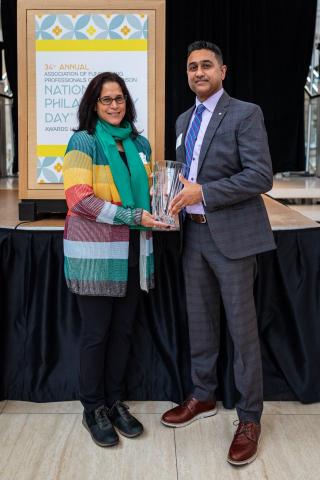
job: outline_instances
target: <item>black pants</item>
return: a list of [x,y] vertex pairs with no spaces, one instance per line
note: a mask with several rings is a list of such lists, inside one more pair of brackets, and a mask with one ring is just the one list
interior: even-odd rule
[[135,318],[140,296],[139,267],[136,261],[132,261],[132,256],[129,252],[130,259],[129,266],[127,293],[126,297],[83,296],[77,295],[77,300],[83,325],[80,352],[80,399],[86,411],[91,411],[103,404],[110,406],[117,399],[123,400],[125,376],[130,350]]

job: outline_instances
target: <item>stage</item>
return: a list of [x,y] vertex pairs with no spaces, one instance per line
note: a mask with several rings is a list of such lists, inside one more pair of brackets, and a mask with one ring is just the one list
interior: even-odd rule
[[[78,398],[78,347],[81,330],[81,324],[74,296],[67,289],[64,279],[62,245],[64,219],[52,218],[20,224],[18,217],[18,195],[14,185],[5,185],[3,181],[0,185],[0,270],[1,334],[0,345],[0,399],[23,400],[41,402],[72,400]],[[298,400],[304,403],[320,401],[320,372],[318,367],[320,359],[320,225],[270,198],[264,197],[278,249],[259,255],[255,294],[264,370],[264,396],[266,400]],[[151,294],[144,295],[140,307],[129,369],[127,375],[127,398],[134,400],[160,400],[181,401],[190,388],[188,336],[178,232],[155,232],[154,237],[157,287]],[[220,385],[218,396],[227,408],[233,407],[237,397],[233,379],[233,349],[225,323],[222,318],[221,343],[222,347],[219,359],[219,375]]]
[[[52,215],[40,220],[33,222],[20,222],[18,215],[18,194],[17,179],[0,179],[0,228],[14,228],[26,230],[63,230],[64,226],[64,221],[61,217]],[[295,212],[275,200],[269,196],[265,195],[263,197],[273,231],[316,228],[320,227],[316,222],[297,212]],[[281,196],[279,188],[270,192],[276,198],[287,198]],[[319,187],[317,191],[318,197],[320,194]]]

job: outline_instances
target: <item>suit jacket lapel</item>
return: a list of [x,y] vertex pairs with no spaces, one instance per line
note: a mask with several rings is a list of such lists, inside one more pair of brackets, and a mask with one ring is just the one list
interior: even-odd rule
[[201,168],[206,154],[210,144],[214,136],[217,129],[225,115],[230,102],[230,98],[228,94],[224,92],[217,104],[211,118],[205,133],[201,148],[200,153],[198,164],[198,175]]

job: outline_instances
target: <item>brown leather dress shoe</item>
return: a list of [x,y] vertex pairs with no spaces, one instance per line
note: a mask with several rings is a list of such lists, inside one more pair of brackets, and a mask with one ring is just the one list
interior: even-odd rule
[[258,446],[261,432],[261,425],[251,422],[240,422],[237,429],[230,447],[227,460],[230,463],[234,465],[242,465],[250,463],[256,459]]
[[198,419],[208,417],[217,414],[216,401],[200,401],[194,398],[189,398],[182,403],[182,404],[171,409],[166,412],[162,416],[161,421],[164,425],[172,427],[182,427],[188,425],[194,421]]

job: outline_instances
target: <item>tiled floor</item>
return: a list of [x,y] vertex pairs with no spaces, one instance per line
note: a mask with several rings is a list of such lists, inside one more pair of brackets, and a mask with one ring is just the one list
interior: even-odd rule
[[145,433],[137,439],[121,438],[121,443],[116,447],[102,449],[92,442],[87,431],[81,425],[81,405],[77,402],[42,404],[8,401],[0,403],[0,480],[7,480],[192,480],[318,480],[320,467],[319,453],[320,441],[320,404],[304,405],[293,402],[266,402],[262,423],[263,432],[259,455],[255,463],[239,468],[230,466],[226,461],[226,455],[234,430],[233,422],[236,418],[234,410],[224,410],[221,405],[216,416],[198,421],[183,429],[172,429],[162,426],[159,421],[161,413],[172,406],[171,402],[129,402],[131,412],[136,414],[145,426]]

